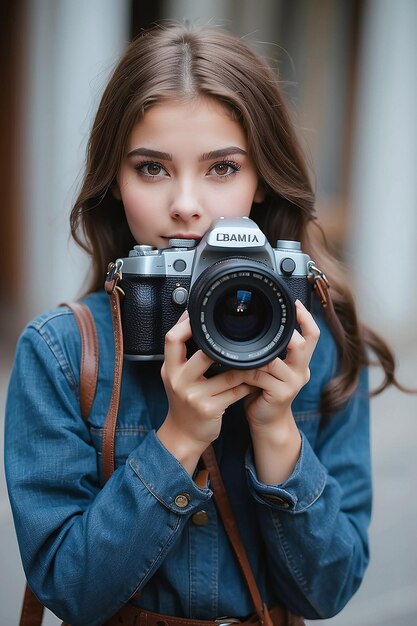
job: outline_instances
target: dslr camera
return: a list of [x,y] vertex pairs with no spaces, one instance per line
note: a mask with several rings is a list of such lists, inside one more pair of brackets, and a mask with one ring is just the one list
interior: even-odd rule
[[117,259],[116,264],[121,275],[120,285],[125,295],[122,308],[122,319],[125,358],[137,360],[163,360],[165,335],[187,307],[191,325],[193,342],[221,367],[246,369],[259,367],[279,356],[283,358],[296,324],[294,300],[299,299],[310,310],[312,292],[311,281],[313,263],[308,255],[302,252],[299,241],[278,240],[275,249],[268,242],[265,235],[250,218],[218,218],[200,241],[184,239],[170,239],[168,248],[159,250],[147,245],[135,245],[126,258]]

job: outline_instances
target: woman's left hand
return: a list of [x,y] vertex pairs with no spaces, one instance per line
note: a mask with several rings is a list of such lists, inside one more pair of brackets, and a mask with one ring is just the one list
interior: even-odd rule
[[287,347],[287,354],[285,360],[277,358],[268,364],[256,370],[251,370],[250,384],[257,386],[261,391],[248,397],[246,405],[247,417],[251,426],[258,428],[269,427],[273,424],[279,424],[282,415],[286,413],[291,407],[292,402],[300,390],[310,379],[309,364],[320,335],[320,331],[310,312],[297,299],[296,306],[297,321],[301,329],[302,335],[296,329]]
[[287,354],[284,360],[277,358],[268,364],[255,370],[249,370],[245,379],[246,383],[257,387],[259,391],[247,396],[245,403],[246,413],[251,432],[257,470],[260,480],[266,484],[276,484],[282,482],[291,474],[300,453],[301,437],[293,417],[291,407],[293,400],[310,378],[309,364],[320,335],[320,331],[310,312],[297,299],[296,304],[297,321],[301,330],[301,335],[296,329],[287,347]]

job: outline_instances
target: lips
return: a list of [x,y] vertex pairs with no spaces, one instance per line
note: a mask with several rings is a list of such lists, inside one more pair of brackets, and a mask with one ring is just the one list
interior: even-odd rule
[[201,234],[191,233],[175,233],[167,236],[163,236],[163,238],[168,240],[171,239],[186,239],[199,240],[203,237],[202,236]]

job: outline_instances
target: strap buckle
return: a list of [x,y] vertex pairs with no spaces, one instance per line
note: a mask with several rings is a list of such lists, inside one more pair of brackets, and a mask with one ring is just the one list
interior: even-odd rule
[[313,261],[308,262],[308,268],[311,273],[311,275],[310,280],[314,281],[314,282],[320,279],[322,279],[325,283],[328,288],[330,288],[330,284],[325,274],[317,267]]
[[329,291],[330,287],[330,284],[325,274],[315,265],[313,261],[308,262],[308,268],[310,272],[308,280],[313,283],[313,287],[317,294],[323,307],[323,308],[327,308],[329,303],[330,297]]
[[232,624],[241,623],[241,622],[242,621],[237,618],[229,617],[221,617],[223,618],[218,618],[214,620],[215,622],[218,626],[228,626]]
[[110,296],[114,291],[119,281],[122,277],[123,259],[117,259],[114,263],[110,262],[107,269],[107,272],[104,286],[106,291]]

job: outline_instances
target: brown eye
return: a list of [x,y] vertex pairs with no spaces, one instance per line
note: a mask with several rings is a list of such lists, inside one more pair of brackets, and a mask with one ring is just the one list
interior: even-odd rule
[[240,170],[240,166],[238,164],[231,161],[222,161],[217,163],[216,163],[210,168],[209,172],[211,176],[222,178],[226,178]]
[[146,177],[151,178],[162,177],[167,175],[166,171],[161,164],[155,162],[151,162],[147,161],[147,162],[140,163],[135,166],[135,169],[141,174]]
[[216,164],[213,169],[217,175],[221,176],[227,174],[230,167],[228,164],[224,163],[218,163],[220,164]]
[[147,173],[151,176],[156,176],[160,174],[162,169],[161,166],[156,163],[151,163],[147,165],[146,168]]

